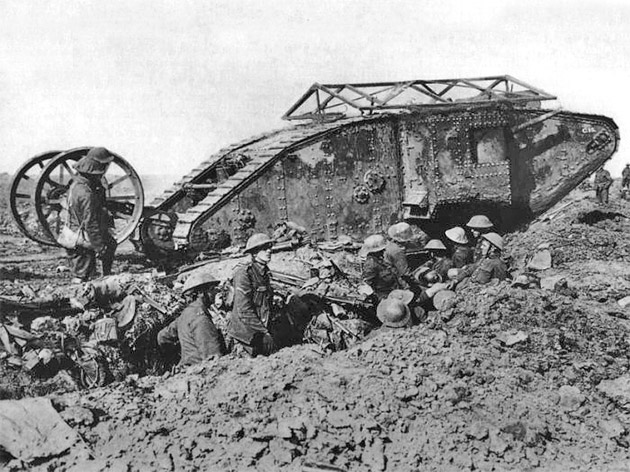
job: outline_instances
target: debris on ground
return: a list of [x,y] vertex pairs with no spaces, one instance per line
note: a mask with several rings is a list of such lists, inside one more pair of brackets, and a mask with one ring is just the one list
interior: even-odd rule
[[[305,331],[306,343],[285,348],[267,358],[244,359],[230,354],[188,368],[160,366],[151,336],[182,309],[181,279],[135,270],[89,285],[69,286],[70,273],[54,271],[60,261],[45,261],[31,273],[28,284],[36,298],[31,300],[23,290],[22,269],[7,268],[17,279],[0,279],[3,299],[22,304],[40,300],[71,300],[77,312],[63,317],[48,313],[26,320],[13,314],[0,319],[0,397],[12,399],[48,395],[64,423],[84,440],[62,453],[31,463],[8,450],[12,470],[215,470],[219,471],[520,470],[617,471],[630,461],[630,317],[621,301],[630,295],[629,219],[617,216],[630,212],[630,202],[613,202],[606,211],[580,196],[549,218],[536,219],[527,229],[506,236],[506,255],[515,274],[514,279],[458,289],[439,299],[424,324],[409,329],[389,330],[364,338],[371,326],[363,324],[369,296],[357,283],[361,269],[354,243],[343,241],[315,246],[305,241],[298,249],[274,253],[271,266],[283,304],[302,294],[318,310]],[[224,317],[230,308],[229,275],[241,260],[236,257],[205,261],[224,281],[214,316]],[[57,358],[59,348],[67,352],[73,336],[88,355],[82,372],[56,367],[44,378],[37,375],[63,363]],[[99,373],[103,365],[116,372],[104,386]]]

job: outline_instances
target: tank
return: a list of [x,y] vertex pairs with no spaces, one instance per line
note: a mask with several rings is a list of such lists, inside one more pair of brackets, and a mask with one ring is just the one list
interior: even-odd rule
[[[544,213],[613,156],[618,146],[619,130],[611,118],[544,107],[557,97],[509,76],[350,84],[313,84],[282,117],[292,124],[286,128],[256,136],[222,149],[196,167],[145,207],[141,183],[133,168],[119,156],[115,158],[119,171],[104,184],[110,193],[108,203],[118,220],[117,240],[131,236],[136,246],[151,258],[160,259],[242,244],[252,232],[272,232],[279,223],[290,221],[307,229],[312,241],[333,240],[344,234],[359,241],[371,234],[384,232],[388,226],[404,219],[434,236],[446,227],[463,224],[472,214],[486,213],[501,231],[508,231]],[[11,191],[11,207],[19,227],[31,238],[54,246],[60,219],[62,197],[73,175],[69,160],[78,160],[91,148],[85,147],[63,152],[53,151],[33,157],[16,175]],[[29,208],[34,207],[40,227],[36,232],[28,225]]]
[[271,232],[278,222],[290,220],[308,229],[312,241],[331,240],[343,234],[358,239],[386,230],[389,225],[404,219],[431,233],[466,221],[473,213],[486,212],[503,232],[525,223],[549,209],[609,159],[617,149],[620,134],[612,118],[541,107],[542,103],[555,100],[554,96],[509,76],[466,79],[424,80],[361,84],[313,84],[283,117],[299,125],[258,136],[222,150],[204,162],[149,205],[163,219],[171,218],[174,248],[189,248],[204,244],[204,234],[242,243],[250,232]]

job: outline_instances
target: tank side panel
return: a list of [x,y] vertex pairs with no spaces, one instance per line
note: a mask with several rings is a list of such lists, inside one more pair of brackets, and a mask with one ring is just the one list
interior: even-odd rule
[[306,146],[283,158],[282,165],[284,169],[288,218],[306,227],[315,239],[332,239],[343,233],[358,238],[384,230],[401,216],[400,161],[394,123],[391,119],[344,128],[318,142]]
[[[534,214],[539,214],[551,207],[608,160],[616,150],[618,132],[612,120],[594,115],[573,114],[564,112],[553,117],[514,133],[513,179],[512,180],[513,190],[518,200],[527,203]],[[535,118],[542,113],[522,111],[518,115],[518,122],[523,123]]]
[[234,199],[218,211],[202,226],[202,232],[211,238],[227,234],[233,244],[243,245],[249,236],[255,232],[265,232],[271,235],[277,222],[285,220],[286,210],[286,204],[284,199],[283,176],[281,163],[277,163],[249,186]]
[[402,165],[403,187],[403,196],[405,201],[412,202],[420,201],[426,194],[427,204],[435,203],[435,162],[431,145],[431,130],[423,117],[414,116],[401,119],[400,124],[400,150]]
[[505,131],[508,121],[504,110],[496,110],[473,110],[460,112],[442,117],[438,116],[433,118],[433,144],[437,168],[436,200],[438,204],[464,203],[473,201],[490,202],[498,204],[507,204],[511,203],[510,172]]
[[[210,218],[203,226],[205,232],[213,233],[227,232],[234,242],[242,244],[248,235],[255,231],[271,233],[279,222],[289,220],[307,228],[313,238],[320,240],[332,239],[344,233],[359,239],[375,232],[384,231],[391,224],[397,221],[402,213],[400,160],[398,152],[398,142],[393,121],[384,120],[345,127],[315,142],[293,150],[260,176],[235,199]],[[356,187],[365,187],[368,200],[361,204],[354,196]],[[369,170],[375,176],[367,186],[365,176]],[[383,186],[377,188],[380,178]]]

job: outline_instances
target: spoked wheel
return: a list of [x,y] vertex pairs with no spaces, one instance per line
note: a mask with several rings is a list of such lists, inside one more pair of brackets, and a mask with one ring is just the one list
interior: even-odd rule
[[19,230],[27,237],[41,244],[53,246],[58,245],[41,226],[38,221],[34,197],[35,188],[40,174],[51,159],[58,155],[61,151],[49,151],[33,157],[26,162],[16,173],[11,182],[9,198],[9,203],[13,218]]
[[[65,200],[70,184],[76,173],[74,166],[92,148],[86,147],[67,151],[58,155],[45,166],[36,185],[34,196],[38,221],[48,236],[56,241],[58,235],[65,222],[65,211],[62,204]],[[119,244],[130,236],[136,227],[142,215],[144,200],[144,194],[140,179],[136,172],[127,161],[112,152],[114,158],[102,180],[106,193],[107,207],[114,219],[114,237]]]

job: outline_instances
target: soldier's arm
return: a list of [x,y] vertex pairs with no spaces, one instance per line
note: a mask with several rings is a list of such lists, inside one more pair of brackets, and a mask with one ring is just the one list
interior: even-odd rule
[[504,280],[508,278],[508,273],[507,266],[505,263],[501,262],[496,265],[496,266],[493,273],[493,278],[496,278],[500,280]]
[[253,301],[255,288],[253,287],[246,270],[238,270],[234,277],[234,302],[241,321],[251,329],[258,332],[267,333],[267,329],[263,324],[258,315]]
[[173,320],[169,325],[158,332],[157,337],[157,342],[160,347],[171,346],[177,344],[178,342],[177,320]]
[[373,286],[374,283],[378,275],[377,271],[376,266],[369,258],[363,266],[362,275],[362,279],[367,285]]

